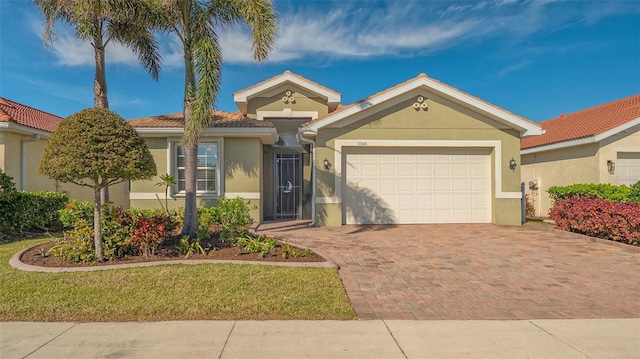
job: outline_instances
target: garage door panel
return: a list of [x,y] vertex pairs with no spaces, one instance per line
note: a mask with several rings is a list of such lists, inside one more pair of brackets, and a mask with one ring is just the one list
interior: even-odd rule
[[640,152],[628,152],[626,153],[618,153],[617,157],[617,163],[616,167],[617,177],[618,184],[632,185],[639,181],[640,181]]
[[451,191],[451,181],[448,179],[443,180],[439,179],[435,181],[435,191],[438,192],[446,192]]
[[[459,149],[391,149],[359,148],[357,153],[345,153],[345,176],[347,185],[343,189],[343,201],[346,223],[453,223],[490,222],[490,161],[489,150]],[[363,194],[373,197],[367,200],[355,198]],[[366,209],[352,208],[357,205],[373,206]],[[352,184],[359,188],[351,188]]]
[[450,177],[451,175],[451,166],[450,162],[445,164],[437,164],[434,166],[435,170],[435,176],[438,177]]

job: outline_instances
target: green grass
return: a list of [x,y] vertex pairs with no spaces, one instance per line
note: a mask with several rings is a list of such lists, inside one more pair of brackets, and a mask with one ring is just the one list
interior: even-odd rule
[[175,265],[87,272],[49,273],[23,272],[8,265],[9,258],[23,248],[45,242],[51,239],[35,239],[0,245],[0,321],[158,321],[162,320],[311,319],[356,319],[355,313],[350,305],[336,269],[308,268],[295,268],[270,266],[230,264]]

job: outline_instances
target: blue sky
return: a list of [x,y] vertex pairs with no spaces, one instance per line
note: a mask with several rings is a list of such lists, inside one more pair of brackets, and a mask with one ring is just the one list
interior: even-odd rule
[[[342,103],[349,104],[422,73],[536,122],[640,93],[640,1],[515,1],[511,0],[474,2],[450,1],[278,1],[274,2],[279,14],[280,27],[274,51],[266,64],[254,64],[250,56],[250,42],[247,30],[241,27],[219,30],[224,52],[223,82],[216,108],[226,111],[237,111],[231,94],[282,72],[287,69],[342,93]],[[64,117],[93,105],[93,59],[91,44],[78,42],[68,28],[61,24],[56,25],[57,39],[48,51],[42,44],[43,17],[28,0],[1,0],[0,5],[0,96]],[[183,78],[182,57],[177,42],[167,35],[160,35],[164,63],[159,82],[154,82],[127,49],[111,44],[107,48],[107,73],[110,107],[127,119],[177,112],[182,110]]]

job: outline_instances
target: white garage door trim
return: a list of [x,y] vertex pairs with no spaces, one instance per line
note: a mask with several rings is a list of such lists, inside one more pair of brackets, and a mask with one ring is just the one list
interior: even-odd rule
[[491,199],[490,148],[431,148],[351,147],[345,153],[344,159],[345,186],[343,192],[343,224],[390,223],[407,224],[418,223],[491,223]]
[[317,197],[315,203],[342,203],[342,155],[343,147],[436,147],[467,148],[471,147],[482,148],[492,148],[494,153],[494,173],[493,177],[495,185],[494,192],[494,198],[504,198],[521,199],[521,192],[504,192],[502,189],[502,166],[501,141],[493,140],[478,141],[456,140],[351,140],[335,140],[334,169],[335,167],[335,197]]
[[617,184],[619,185],[623,184],[630,185],[634,184],[640,180],[640,152],[628,151],[630,152],[618,152],[616,156],[617,157],[616,172]]

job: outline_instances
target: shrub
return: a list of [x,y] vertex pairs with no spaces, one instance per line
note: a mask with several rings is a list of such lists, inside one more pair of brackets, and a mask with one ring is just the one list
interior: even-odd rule
[[220,226],[220,238],[223,240],[228,240],[233,241],[240,237],[247,236],[251,222],[249,202],[245,202],[242,198],[229,199],[225,198],[221,198],[216,208]]
[[17,192],[15,185],[12,177],[8,175],[0,168],[0,200],[8,198]]
[[55,246],[54,246],[47,252],[56,257],[68,261],[79,263],[94,264],[96,261],[95,251],[93,249],[93,229],[86,226],[71,230],[68,234],[69,238],[65,236],[65,240],[58,240]]
[[64,208],[58,211],[61,223],[66,228],[76,227],[82,223],[93,223],[93,204],[88,202],[71,199]]
[[211,233],[219,232],[220,228],[220,224],[219,207],[206,207],[202,208],[198,208],[198,217],[199,227],[197,235],[199,239],[211,239]]
[[578,197],[556,202],[550,212],[550,216],[556,223],[559,229],[583,234],[595,237],[634,244],[640,244],[640,203],[622,203],[584,197]]
[[631,190],[628,199],[629,202],[633,202],[640,203],[640,180],[633,185],[631,186]]
[[575,184],[567,186],[552,186],[547,191],[553,201],[564,200],[575,197],[583,197],[598,198],[616,202],[627,202],[632,191],[630,187],[625,185],[614,185],[605,183],[603,184]]
[[129,244],[138,250],[138,252],[146,257],[155,255],[156,250],[175,228],[175,222],[164,211],[159,211],[162,213],[141,213],[134,217],[135,221]]
[[63,226],[59,218],[58,210],[64,207],[69,200],[66,194],[54,192],[22,192],[16,191],[12,178],[0,170],[0,234],[9,234],[22,232],[31,228],[38,227],[44,227],[55,230],[59,229]]
[[258,253],[260,258],[264,258],[267,254],[271,254],[279,242],[276,239],[263,236],[254,237],[247,235],[244,236],[237,239],[236,245],[242,248],[245,252],[252,253]]

